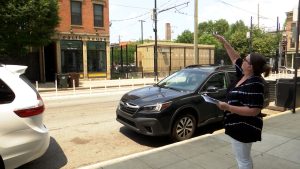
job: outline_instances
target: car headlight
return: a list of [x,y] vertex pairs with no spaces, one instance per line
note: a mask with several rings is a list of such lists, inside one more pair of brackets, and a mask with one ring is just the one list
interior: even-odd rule
[[142,108],[145,110],[152,111],[156,111],[158,112],[163,110],[169,107],[170,106],[172,102],[166,102],[164,103],[159,103],[151,105],[147,105]]

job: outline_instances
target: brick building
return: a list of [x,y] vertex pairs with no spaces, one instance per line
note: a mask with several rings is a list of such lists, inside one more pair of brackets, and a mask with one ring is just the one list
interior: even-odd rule
[[56,73],[66,73],[75,72],[80,73],[80,78],[101,77],[105,77],[110,78],[109,55],[109,0],[58,0],[59,8],[60,23],[57,29],[57,33],[53,38],[55,41],[44,48],[44,56],[41,62],[45,66],[41,68],[41,81],[54,81]]
[[[290,12],[286,12],[287,17],[286,20],[285,32],[283,34],[283,40],[281,45],[283,46],[282,50],[284,51],[285,57],[285,65],[288,67],[294,67],[294,61],[295,63],[294,57],[296,53],[296,20],[295,16],[296,17],[293,11],[288,11]],[[298,58],[297,62],[298,64],[297,68],[299,68],[299,64],[300,60]]]

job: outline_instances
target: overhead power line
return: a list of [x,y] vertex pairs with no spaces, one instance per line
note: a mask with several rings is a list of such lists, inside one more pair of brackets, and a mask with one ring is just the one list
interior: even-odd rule
[[151,12],[147,12],[143,14],[133,17],[124,19],[114,20],[110,20],[113,22],[119,22],[131,20],[139,18],[148,14],[153,11],[149,11]]
[[[232,7],[240,10],[251,14],[253,15],[257,15],[257,13],[250,11],[247,10],[233,5],[229,3],[222,0],[219,0],[220,2],[224,4]],[[275,20],[261,15],[260,15],[259,18],[266,19]]]
[[130,8],[142,9],[151,10],[150,8],[139,7],[126,5],[121,4],[117,4],[111,3],[111,5],[115,6],[119,6],[123,7]]
[[173,0],[168,0],[168,1],[160,6],[160,8],[166,5]]
[[189,6],[187,5],[191,2],[187,2],[177,5],[175,5],[175,6],[164,9],[163,9],[157,12],[160,13],[171,9],[184,5]]
[[[141,17],[151,13],[153,11],[149,11],[149,12],[144,13],[140,15],[134,17],[122,19],[115,20],[111,20],[111,22],[120,22],[124,21],[133,20]],[[157,12],[160,13],[171,9],[184,5],[189,6],[187,5],[191,2],[186,2],[181,4],[168,8],[164,9],[163,9]]]
[[187,7],[186,5],[185,7],[183,7],[179,9],[175,8],[175,13],[184,14],[182,15],[187,15],[189,14],[179,11]]

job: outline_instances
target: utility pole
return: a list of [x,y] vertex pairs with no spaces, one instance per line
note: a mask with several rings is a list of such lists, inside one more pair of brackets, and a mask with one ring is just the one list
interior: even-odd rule
[[198,0],[195,0],[194,9],[194,62],[195,64],[199,64],[198,46]]
[[258,23],[258,27],[259,29],[260,21],[259,23],[260,18],[259,15],[260,17],[259,10],[259,3],[258,6],[258,17],[257,15]]
[[141,42],[143,45],[143,22],[146,22],[143,20],[139,20],[141,23]]
[[158,81],[157,63],[157,59],[158,55],[157,50],[157,2],[158,1],[154,0],[154,7],[153,12],[155,25],[154,29],[155,37],[154,52],[154,76],[155,76],[154,80],[157,81]]
[[155,36],[154,53],[154,71],[155,79],[153,80],[158,81],[158,67],[157,69],[158,65],[157,62],[158,58],[157,47],[158,49],[157,44],[157,14],[174,8],[184,5],[188,5],[189,2],[186,2],[169,8],[161,10],[158,13],[157,8],[157,4],[156,0],[154,0],[154,5],[153,14],[154,24],[155,26],[153,30],[154,30]]
[[279,42],[280,44],[279,39],[279,17],[277,17],[277,25],[276,34],[277,38],[276,36],[277,40],[277,46],[276,50],[275,63],[274,68],[276,73],[278,73],[278,65],[279,51]]
[[297,27],[296,34],[296,52],[294,60],[295,75],[294,78],[294,90],[293,107],[293,113],[295,113],[296,104],[297,98],[297,71],[299,63],[296,62],[298,62],[299,54],[299,33],[300,19],[299,21],[300,17],[300,0],[299,0],[298,5],[298,12],[297,25],[296,29]]
[[282,59],[283,55],[282,57],[283,49],[283,44],[282,44],[284,37],[283,39],[283,34],[279,34],[280,30],[280,24],[279,22],[278,27],[279,32],[277,32],[278,34],[278,53],[279,51],[278,56],[279,57],[278,64],[280,66],[282,66]]

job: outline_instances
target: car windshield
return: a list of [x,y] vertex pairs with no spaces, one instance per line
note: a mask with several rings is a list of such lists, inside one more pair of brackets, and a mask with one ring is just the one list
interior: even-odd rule
[[161,87],[169,88],[174,90],[183,91],[193,91],[197,89],[203,82],[207,77],[209,74],[209,72],[206,72],[193,69],[183,69],[185,70],[178,71],[159,82],[157,85]]

